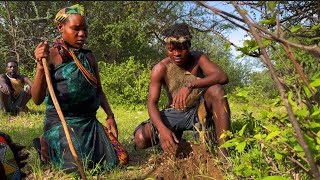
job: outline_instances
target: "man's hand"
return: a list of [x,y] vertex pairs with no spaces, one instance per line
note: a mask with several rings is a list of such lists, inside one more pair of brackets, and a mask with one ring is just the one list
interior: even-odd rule
[[118,134],[117,125],[113,117],[108,117],[106,120],[106,126],[109,132],[110,132],[117,138],[118,138]]
[[191,92],[191,91],[188,87],[182,86],[184,87],[181,87],[179,91],[178,91],[173,99],[173,102],[171,106],[177,109],[182,111],[183,110],[186,108],[186,100],[189,95]]
[[167,152],[174,153],[176,150],[178,146],[179,141],[173,132],[167,128],[165,128],[160,131],[159,130],[160,138],[160,143],[163,150]]
[[1,93],[2,92],[5,94],[10,95],[10,90],[9,86],[5,83],[1,83],[0,86]]

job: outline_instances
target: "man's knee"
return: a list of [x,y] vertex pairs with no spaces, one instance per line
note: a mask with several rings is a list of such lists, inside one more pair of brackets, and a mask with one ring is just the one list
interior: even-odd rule
[[225,94],[225,91],[223,85],[217,84],[211,86],[206,90],[205,95],[205,99],[209,98],[211,99],[218,100],[223,98]]
[[134,139],[133,139],[136,146],[137,147],[140,149],[142,149],[147,148],[151,146],[151,133],[146,132],[146,129],[149,128],[147,124],[143,126],[142,126],[138,129],[136,131],[134,135]]

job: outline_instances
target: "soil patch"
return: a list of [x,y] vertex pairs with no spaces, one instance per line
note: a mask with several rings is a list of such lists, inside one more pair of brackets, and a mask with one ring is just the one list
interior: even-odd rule
[[216,179],[218,180],[223,179],[222,172],[218,168],[214,161],[216,157],[211,153],[202,145],[198,144],[194,144],[189,142],[185,142],[180,144],[175,155],[171,155],[164,153],[154,158],[149,159],[149,167],[145,167],[151,170],[149,170],[145,177],[153,178],[161,180],[191,179]]

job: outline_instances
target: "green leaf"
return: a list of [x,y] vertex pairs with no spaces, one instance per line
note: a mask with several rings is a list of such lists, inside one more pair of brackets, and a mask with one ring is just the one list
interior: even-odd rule
[[316,40],[320,40],[320,37],[314,37],[316,38],[311,38],[309,41],[311,42]]
[[270,20],[270,24],[275,24],[276,17],[276,13],[274,13]]
[[253,51],[259,48],[259,45],[256,46],[251,48],[250,51]]
[[263,40],[262,42],[264,46],[266,46],[270,44],[271,42],[271,40]]
[[284,157],[280,154],[276,152],[274,153],[275,159],[280,160]]
[[246,141],[240,143],[236,146],[236,150],[241,153],[242,152],[243,152],[246,145]]
[[232,139],[227,141],[221,145],[221,147],[225,147],[226,148],[235,146],[239,144],[240,140],[239,138],[234,138]]
[[310,83],[310,87],[316,87],[320,86],[320,79],[316,79],[316,80]]
[[244,131],[245,131],[245,129],[247,125],[246,123],[239,132],[239,136],[242,136]]
[[295,32],[302,28],[302,26],[300,25],[298,25],[290,29],[290,32],[294,33]]
[[257,134],[253,136],[255,137],[254,138],[259,140],[266,137],[266,134]]
[[263,180],[292,180],[290,179],[285,177],[279,176],[268,176],[262,179]]
[[276,6],[276,1],[269,1],[267,3],[268,7],[271,11],[275,11],[274,10]]
[[239,91],[236,95],[237,96],[246,98],[248,96],[249,92],[245,90],[243,90]]
[[311,30],[314,31],[318,30],[320,27],[320,23],[311,27]]
[[319,114],[320,114],[320,110],[316,110],[318,111],[313,112],[311,116],[313,117]]
[[303,88],[308,98],[310,98],[312,95],[309,89],[310,88],[308,88],[305,86],[303,86]]
[[315,80],[320,78],[320,71],[316,73],[311,77],[311,80]]
[[260,22],[266,24],[270,24],[271,21],[267,19],[262,19],[264,20],[260,20]]
[[[309,123],[311,129],[312,128],[319,128],[320,127],[320,123],[318,123],[313,121]],[[318,112],[319,112],[319,111],[318,110]]]
[[228,42],[225,42],[224,45],[227,51],[229,51],[231,46],[232,45]]
[[298,152],[303,152],[303,151],[302,147],[298,144],[297,143],[294,147],[294,149]]
[[269,140],[275,137],[280,134],[280,131],[275,131],[270,133],[269,133],[267,137],[266,136],[265,140]]
[[305,108],[303,109],[297,110],[295,114],[301,117],[307,117],[305,116],[309,115],[309,111]]
[[297,108],[297,103],[292,99],[293,97],[293,93],[291,90],[288,94],[288,100],[290,104],[293,108],[293,110],[296,110]]

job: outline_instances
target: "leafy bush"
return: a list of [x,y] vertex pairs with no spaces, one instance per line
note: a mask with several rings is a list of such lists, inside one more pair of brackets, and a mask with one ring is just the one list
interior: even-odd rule
[[[237,106],[247,106],[240,110],[244,113],[232,117],[232,127],[231,132],[227,132],[222,136],[228,136],[231,138],[221,146],[228,148],[230,155],[230,160],[233,165],[232,172],[238,177],[242,179],[262,179],[267,177],[280,176],[292,178],[296,175],[299,175],[301,179],[309,179],[310,177],[306,171],[310,168],[306,160],[304,152],[297,139],[294,131],[286,113],[284,113],[284,107],[279,98],[272,99],[263,99],[248,88],[240,88],[230,97],[233,102],[236,101]],[[318,109],[312,115],[307,113],[306,107],[299,109],[294,109],[299,122],[303,124],[302,128],[305,137],[312,152],[315,156],[315,161],[319,161],[319,144],[316,136],[311,136],[319,132],[319,126],[318,120],[320,112]],[[312,119],[314,121],[304,124],[303,119]],[[289,100],[292,105],[294,103],[291,98],[289,92]],[[267,105],[260,106],[262,101]],[[292,107],[298,107],[296,104]],[[314,116],[318,118],[313,119]]]
[[111,104],[115,104],[124,106],[128,107],[132,109],[137,105],[141,105],[146,104],[147,100],[149,80],[150,68],[146,68],[142,64],[135,62],[133,57],[130,57],[127,61],[119,64],[118,65],[114,63],[110,64],[103,62],[99,62],[100,75],[101,81],[102,86],[107,97]]

